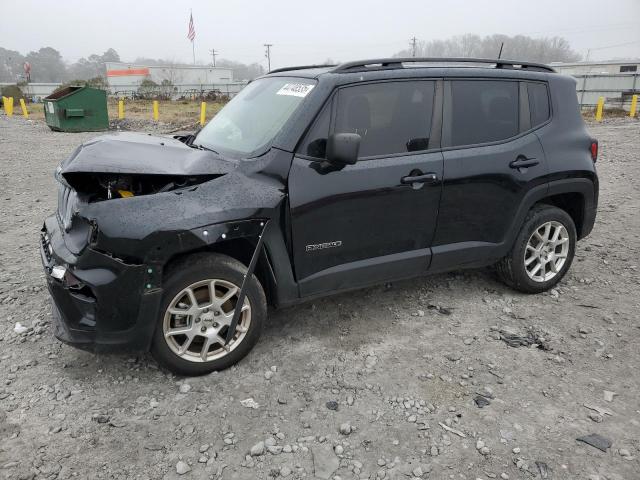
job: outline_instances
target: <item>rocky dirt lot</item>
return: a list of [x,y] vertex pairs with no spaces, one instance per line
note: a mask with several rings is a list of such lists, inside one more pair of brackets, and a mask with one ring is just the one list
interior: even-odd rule
[[[601,190],[599,217],[593,234],[579,244],[575,263],[565,280],[549,294],[530,296],[518,294],[497,282],[491,270],[465,271],[372,288],[273,312],[257,348],[235,368],[200,378],[179,378],[160,370],[149,355],[96,356],[63,345],[52,337],[50,308],[38,251],[38,235],[42,220],[55,209],[54,167],[80,142],[94,135],[52,133],[40,122],[0,118],[0,479],[98,478],[111,479],[244,479],[293,478],[348,479],[640,479],[640,278],[640,122],[621,119],[589,127],[602,146],[599,167]],[[593,433],[611,442],[604,452],[576,439]]]

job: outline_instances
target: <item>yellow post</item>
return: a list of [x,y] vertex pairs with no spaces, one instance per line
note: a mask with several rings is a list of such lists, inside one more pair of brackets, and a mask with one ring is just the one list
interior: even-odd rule
[[202,101],[201,103],[200,120],[200,124],[203,125],[205,124],[206,118],[206,102]]
[[636,94],[632,96],[632,98],[629,116],[633,118],[634,117],[636,116],[637,107],[638,95]]
[[14,98],[12,97],[8,97],[6,107],[6,112],[8,116],[12,116],[13,114]]
[[604,97],[600,96],[598,100],[596,111],[595,119],[599,122],[602,120],[604,103]]
[[124,100],[120,99],[118,102],[118,119],[122,120],[125,116],[124,109]]
[[159,101],[155,100],[153,102],[153,119],[154,121],[158,121],[159,115],[159,109],[158,102]]
[[20,104],[22,111],[24,117],[28,119],[29,115],[25,102],[23,98],[20,99]]

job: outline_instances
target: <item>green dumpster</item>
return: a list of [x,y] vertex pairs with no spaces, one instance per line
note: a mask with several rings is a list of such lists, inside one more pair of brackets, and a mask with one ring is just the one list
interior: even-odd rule
[[106,130],[109,126],[106,91],[91,87],[70,86],[55,92],[43,99],[46,124],[53,130],[69,132],[92,131]]

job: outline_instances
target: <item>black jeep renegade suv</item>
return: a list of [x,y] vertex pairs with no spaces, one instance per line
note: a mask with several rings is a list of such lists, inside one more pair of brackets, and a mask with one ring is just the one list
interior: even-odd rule
[[595,166],[598,144],[589,136],[579,112],[574,80],[543,65],[499,60],[396,58],[276,70],[250,83],[197,134],[173,138],[130,133],[104,135],[82,145],[56,169],[59,192],[58,212],[44,221],[41,250],[53,304],[56,337],[77,347],[108,352],[118,348],[150,350],[161,364],[180,374],[200,374],[230,366],[247,354],[257,340],[269,305],[284,306],[322,295],[435,272],[496,264],[499,276],[511,287],[531,294],[548,290],[565,275],[573,259],[577,241],[590,233],[596,216],[598,182]]

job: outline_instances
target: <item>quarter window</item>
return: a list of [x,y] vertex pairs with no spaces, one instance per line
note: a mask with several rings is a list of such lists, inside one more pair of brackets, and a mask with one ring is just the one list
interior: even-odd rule
[[528,83],[527,88],[528,92],[531,126],[533,128],[545,122],[550,117],[550,113],[548,93],[546,85],[542,83]]
[[311,128],[308,132],[298,150],[303,155],[322,159],[326,157],[326,146],[330,123],[331,109],[331,100],[324,107],[320,114],[316,119]]
[[361,136],[360,157],[394,154],[427,150],[429,146],[435,87],[435,81],[402,81],[370,84],[344,88],[339,91],[337,101],[337,108],[334,133],[356,133]]
[[518,93],[518,83],[513,81],[457,80],[451,82],[451,146],[470,145],[503,140],[517,135],[519,130],[518,115],[519,108]]

